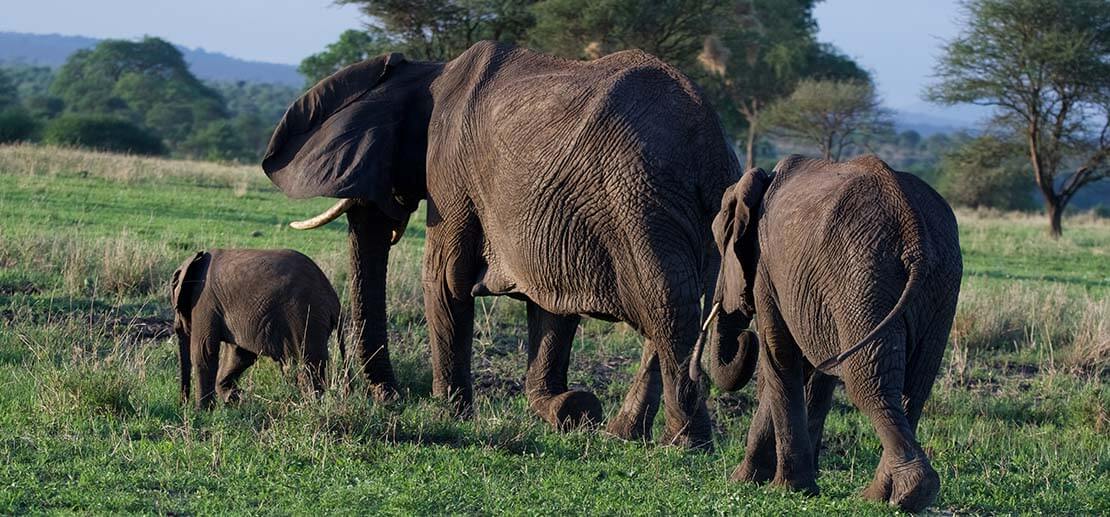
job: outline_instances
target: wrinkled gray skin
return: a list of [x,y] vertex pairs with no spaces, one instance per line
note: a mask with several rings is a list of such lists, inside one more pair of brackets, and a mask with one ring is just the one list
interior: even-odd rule
[[[338,298],[328,279],[312,260],[293,250],[214,249],[208,252],[200,252],[185,261],[173,274],[171,288],[171,303],[174,309],[174,328],[179,344],[182,401],[187,403],[190,397],[190,380],[194,367],[199,388],[198,407],[211,407],[218,392],[221,400],[230,402],[238,399],[237,379],[261,354],[278,361],[287,372],[294,363],[303,361],[307,383],[318,393],[323,391],[330,333],[337,327],[340,311]],[[220,354],[221,342],[230,345]]]
[[376,396],[387,399],[395,395],[396,383],[389,360],[385,328],[385,273],[391,233],[402,228],[421,198],[429,201],[423,281],[435,396],[451,398],[461,416],[472,412],[471,351],[475,296],[504,295],[527,301],[529,344],[526,390],[531,409],[557,428],[601,420],[601,404],[592,393],[568,389],[567,374],[573,337],[582,315],[629,323],[646,338],[641,368],[619,412],[611,419],[607,430],[623,438],[647,438],[663,392],[668,442],[689,446],[710,446],[710,424],[702,396],[686,372],[701,313],[700,298],[710,289],[718,263],[709,228],[723,192],[741,173],[714,113],[693,84],[677,70],[640,51],[621,52],[590,62],[568,61],[501,44],[481,42],[448,63],[409,62],[397,53],[353,65],[322,81],[289,109],[274,135],[262,168],[291,197],[327,196],[359,200],[347,213],[352,257],[352,306],[360,357]]
[[[776,484],[817,494],[816,469],[822,431],[838,376],[854,404],[869,416],[884,448],[879,465],[865,497],[919,512],[933,502],[939,490],[939,478],[916,439],[916,427],[939,367],[955,312],[962,270],[956,222],[950,207],[933,189],[912,175],[893,171],[873,155],[838,164],[794,156],[779,162],[772,180],[761,170],[751,170],[726,193],[713,228],[722,256],[716,297],[722,304],[723,316],[736,318],[741,330],[754,318],[760,339],[746,333],[744,343],[710,343],[710,375],[715,380],[732,372],[751,368],[759,355],[759,405],[750,429],[744,460],[731,479]],[[841,363],[818,370],[813,367],[850,350]]]

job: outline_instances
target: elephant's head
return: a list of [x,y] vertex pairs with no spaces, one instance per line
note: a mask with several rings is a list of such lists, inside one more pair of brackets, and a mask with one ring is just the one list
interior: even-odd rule
[[715,385],[724,390],[731,391],[741,388],[750,380],[755,368],[759,346],[756,334],[746,329],[755,315],[753,289],[759,253],[757,230],[761,204],[770,179],[762,169],[751,169],[744,174],[739,182],[727,189],[722,199],[721,208],[713,223],[713,232],[721,257],[721,264],[713,301],[720,305],[714,335],[709,342],[709,374]]
[[262,163],[263,170],[275,185],[291,198],[330,197],[341,199],[332,208],[314,218],[292,224],[296,229],[307,229],[323,226],[358,204],[370,205],[391,222],[393,243],[399,238],[410,215],[425,194],[425,160],[431,103],[428,86],[442,65],[433,63],[411,63],[398,53],[392,53],[351,65],[322,80],[291,105],[275,129]]
[[193,311],[198,297],[204,286],[211,255],[205,252],[199,252],[183,262],[181,266],[173,273],[170,291],[170,300],[174,313],[174,322],[173,327],[178,340],[181,381],[181,396],[182,402],[187,402],[189,398],[190,381],[192,368],[190,350],[190,337]]
[[410,214],[427,194],[426,166],[429,126],[433,104],[430,86],[443,70],[443,63],[411,62],[395,52],[354,64],[321,81],[290,106],[275,130],[262,163],[263,170],[278,188],[294,199],[319,196],[340,198],[332,208],[313,218],[292,224],[298,230],[319,227],[347,212],[350,242],[352,327],[357,328],[359,356],[377,398],[388,398],[394,393],[395,381],[387,350],[385,291],[389,248],[402,236]]

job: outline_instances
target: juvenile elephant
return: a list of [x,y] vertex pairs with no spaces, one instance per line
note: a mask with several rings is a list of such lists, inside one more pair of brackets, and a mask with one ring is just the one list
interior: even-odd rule
[[422,198],[427,200],[427,227],[423,271],[424,298],[431,351],[434,395],[454,400],[460,416],[472,411],[471,355],[475,296],[504,295],[527,301],[529,344],[526,390],[531,409],[554,426],[601,420],[601,404],[592,393],[567,389],[567,372],[573,338],[581,315],[627,322],[646,338],[641,370],[608,430],[624,438],[646,437],[663,393],[669,442],[688,445],[708,445],[711,431],[704,401],[686,369],[697,333],[701,299],[718,267],[709,227],[725,188],[739,178],[740,170],[714,112],[691,81],[674,68],[640,51],[619,52],[590,62],[569,61],[502,44],[481,41],[450,62],[409,62],[396,53],[351,65],[319,83],[290,107],[275,130],[262,166],[269,178],[290,197],[328,196],[342,198],[332,209],[295,227],[317,227],[347,213],[352,270],[352,308],[360,359],[377,398],[395,397],[396,383],[386,344],[385,280],[388,251]]
[[[940,364],[955,312],[962,271],[956,222],[950,207],[932,188],[912,175],[894,171],[876,157],[864,156],[842,164],[793,156],[778,163],[773,178],[754,168],[726,192],[712,229],[722,255],[716,298],[733,328],[725,338],[710,341],[709,376],[731,390],[745,383],[758,357],[759,363],[759,404],[750,429],[744,461],[734,472],[731,479],[779,484],[816,494],[816,461],[825,417],[829,409],[836,376],[842,378],[851,401],[869,416],[883,446],[880,464],[864,496],[916,512],[930,505],[939,491],[939,478],[916,439],[916,428]],[[759,337],[744,329],[754,317]]]
[[[190,397],[190,379],[194,364],[199,388],[198,407],[211,407],[217,392],[224,401],[236,400],[239,395],[236,383],[241,374],[254,363],[259,354],[273,358],[287,370],[294,361],[303,360],[309,382],[318,393],[322,392],[328,354],[328,339],[338,323],[340,308],[338,298],[328,279],[313,261],[301,253],[291,250],[214,249],[208,252],[200,252],[185,261],[173,274],[171,286],[171,303],[174,310],[174,328],[179,344],[182,401],[187,403]],[[231,345],[220,355],[221,342]]]

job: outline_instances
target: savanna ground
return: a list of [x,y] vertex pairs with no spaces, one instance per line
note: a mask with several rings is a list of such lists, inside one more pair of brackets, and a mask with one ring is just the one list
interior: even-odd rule
[[[0,459],[0,514],[51,511],[194,513],[558,513],[645,514],[893,512],[854,495],[869,482],[881,449],[868,420],[849,405],[841,390],[827,427],[820,497],[811,498],[763,487],[728,483],[727,475],[742,458],[744,438],[754,404],[752,385],[736,394],[710,393],[710,407],[718,432],[716,452],[705,454],[617,440],[596,432],[554,433],[528,412],[521,390],[524,370],[524,304],[507,299],[479,299],[474,361],[480,408],[472,421],[457,422],[429,394],[431,387],[419,279],[424,224],[416,219],[390,257],[389,290],[391,347],[408,400],[393,407],[378,406],[362,396],[358,377],[349,393],[334,387],[318,403],[285,382],[271,360],[261,360],[245,377],[246,401],[204,413],[179,405],[176,355],[166,298],[169,273],[192,251],[213,247],[291,247],[317,259],[345,301],[348,270],[342,221],[312,232],[290,231],[285,223],[325,208],[330,201],[291,202],[275,191],[257,168],[145,159],[30,146],[0,147]],[[1067,219],[1064,239],[1047,240],[1043,216],[959,212],[966,275],[952,341],[919,433],[944,484],[934,511],[965,513],[1025,512],[1106,514],[1110,508],[1110,220],[1081,215]],[[613,414],[639,361],[640,338],[625,325],[586,320],[576,338],[571,383],[594,390]]]

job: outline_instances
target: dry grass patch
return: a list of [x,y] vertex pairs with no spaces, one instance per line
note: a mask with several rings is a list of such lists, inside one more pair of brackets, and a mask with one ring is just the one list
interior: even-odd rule
[[244,196],[249,189],[272,188],[257,166],[224,164],[211,162],[175,160],[134,155],[119,154],[81,149],[30,144],[0,145],[0,170],[7,174],[21,176],[40,176],[77,175],[90,176],[128,184],[147,182],[163,182],[168,179],[183,180],[190,183],[231,188],[238,198]]
[[153,243],[131,237],[126,231],[116,236],[91,239],[67,235],[0,235],[0,262],[6,266],[49,274],[60,273],[60,285],[63,295],[109,294],[117,296],[148,295],[162,290],[175,266],[180,254],[172,251],[166,243]]

